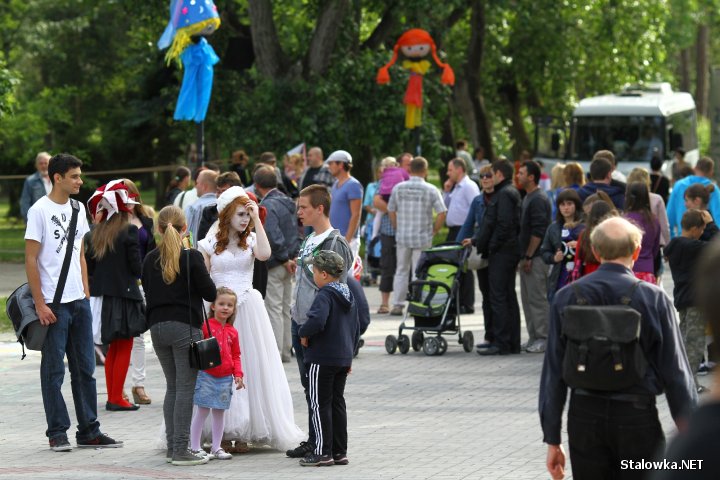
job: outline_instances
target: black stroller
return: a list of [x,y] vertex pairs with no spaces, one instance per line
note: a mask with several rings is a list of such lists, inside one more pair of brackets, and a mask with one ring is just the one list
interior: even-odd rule
[[[469,250],[456,243],[446,243],[423,251],[416,267],[416,280],[410,283],[408,293],[409,305],[399,329],[398,336],[387,335],[384,346],[389,354],[393,354],[399,349],[400,353],[407,354],[411,348],[415,351],[422,349],[426,355],[442,355],[447,351],[448,343],[442,334],[458,334],[458,341],[466,352],[472,352],[474,344],[473,332],[468,331],[462,332],[459,313],[460,297],[459,279],[464,270]],[[406,325],[408,316],[413,316],[414,326]],[[402,330],[413,330],[411,339]]]

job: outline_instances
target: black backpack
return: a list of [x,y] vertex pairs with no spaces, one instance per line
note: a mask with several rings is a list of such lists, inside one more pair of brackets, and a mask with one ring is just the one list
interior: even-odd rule
[[566,306],[563,311],[562,320],[562,334],[566,341],[566,348],[563,360],[563,378],[566,384],[573,388],[604,391],[620,391],[639,384],[645,376],[647,361],[639,343],[642,314],[630,306],[632,296],[641,282],[637,281],[632,287],[628,294],[620,298],[619,304],[601,305],[590,305],[580,292],[577,284],[572,284],[576,297],[576,304]]

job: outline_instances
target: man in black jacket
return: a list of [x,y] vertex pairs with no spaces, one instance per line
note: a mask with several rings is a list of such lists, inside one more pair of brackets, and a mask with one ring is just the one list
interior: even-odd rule
[[473,241],[479,252],[488,259],[488,274],[493,280],[490,285],[490,300],[493,317],[493,332],[494,342],[489,347],[477,350],[480,355],[503,355],[513,353],[520,353],[520,312],[515,290],[516,267],[519,260],[518,245],[521,205],[521,198],[517,189],[512,185],[513,169],[508,160],[495,161],[492,166],[495,186],[495,192],[490,201],[479,234]]
[[290,308],[292,300],[292,281],[296,267],[295,259],[299,249],[298,223],[295,204],[290,198],[277,189],[278,184],[276,175],[272,170],[263,168],[256,171],[253,177],[256,193],[262,198],[261,205],[267,209],[267,216],[264,224],[272,251],[271,257],[267,261],[268,275],[265,302],[279,351],[283,362],[290,362],[290,350],[292,345]]

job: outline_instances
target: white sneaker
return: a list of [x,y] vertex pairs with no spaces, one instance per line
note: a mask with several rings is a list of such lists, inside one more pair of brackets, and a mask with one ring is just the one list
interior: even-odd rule
[[527,347],[526,351],[529,353],[545,353],[546,341],[542,339],[541,339],[534,341],[531,345]]
[[221,448],[210,454],[210,458],[220,460],[229,460],[233,458],[231,454],[226,452]]
[[213,458],[211,454],[202,449],[196,451],[191,449],[191,453],[196,456],[201,457],[208,458],[206,459],[211,460]]

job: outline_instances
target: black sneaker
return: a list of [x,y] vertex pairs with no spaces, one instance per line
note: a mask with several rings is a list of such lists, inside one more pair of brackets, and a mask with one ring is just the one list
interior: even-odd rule
[[175,466],[192,466],[205,464],[209,462],[209,457],[205,455],[197,455],[193,453],[189,449],[180,454],[174,454],[170,463]]
[[294,449],[288,450],[286,452],[286,456],[290,458],[302,458],[311,453],[312,453],[315,447],[312,444],[302,441],[299,446]]
[[334,465],[348,465],[349,461],[346,454],[335,454],[333,455]]
[[67,438],[68,437],[58,437],[49,440],[49,445],[51,450],[58,452],[67,452],[72,450],[72,447]]
[[83,441],[78,441],[76,445],[80,448],[118,448],[123,447],[123,441],[117,441],[106,435],[101,433],[101,434],[91,440]]
[[334,465],[334,461],[331,455],[322,455],[310,454],[305,457],[298,462],[302,466],[330,466]]

